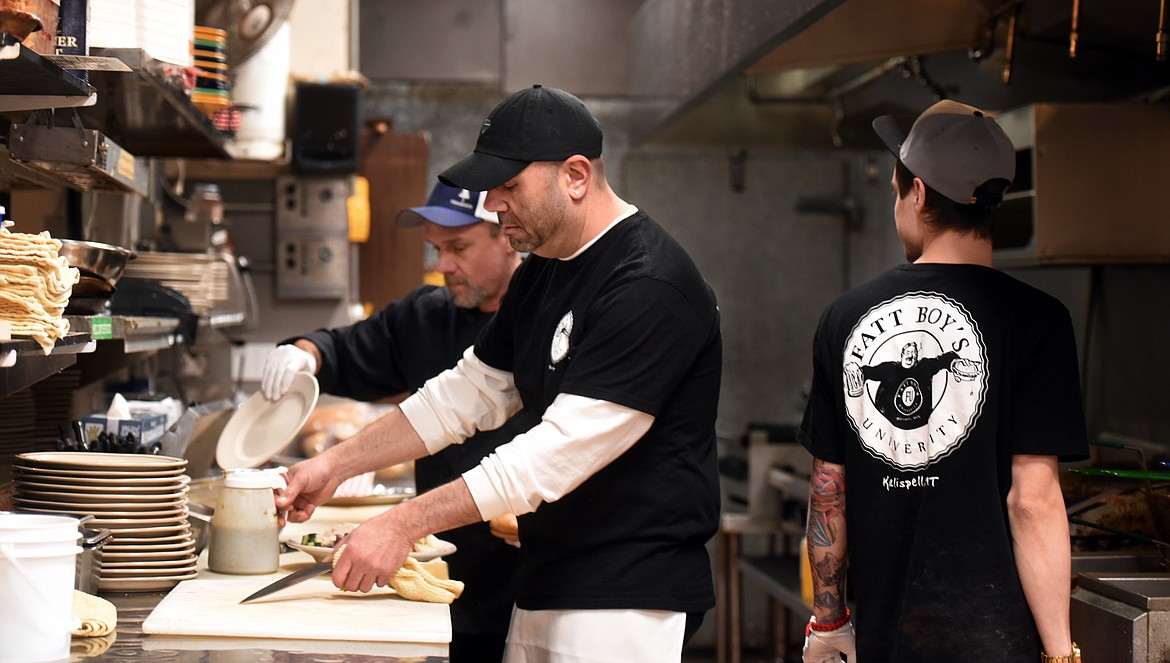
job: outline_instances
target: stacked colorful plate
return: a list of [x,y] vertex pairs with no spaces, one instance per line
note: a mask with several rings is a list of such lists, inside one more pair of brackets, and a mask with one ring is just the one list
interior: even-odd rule
[[165,456],[80,452],[36,452],[17,455],[13,466],[14,506],[22,511],[78,516],[93,515],[92,527],[110,529],[112,534],[102,550],[98,587],[100,591],[137,592],[168,590],[180,582],[196,577],[197,554],[188,519],[187,498],[189,479],[184,473],[187,460]]
[[226,52],[227,44],[227,31],[218,28],[203,26],[195,26],[193,45],[194,65],[199,71],[195,87],[191,95],[191,101],[209,117],[230,106],[231,101],[230,83]]

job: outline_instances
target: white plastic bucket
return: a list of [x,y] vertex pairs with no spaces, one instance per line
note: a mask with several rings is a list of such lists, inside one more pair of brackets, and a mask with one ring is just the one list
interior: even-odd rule
[[78,522],[75,518],[26,514],[0,513],[0,597],[0,654],[0,663],[37,663],[68,660],[72,633],[77,621],[73,611],[73,593],[77,555],[82,549],[76,544],[79,537]]

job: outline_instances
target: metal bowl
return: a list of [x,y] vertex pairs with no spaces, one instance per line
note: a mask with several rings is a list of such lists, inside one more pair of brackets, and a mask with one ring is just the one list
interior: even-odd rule
[[61,239],[62,246],[58,253],[65,258],[70,266],[79,269],[83,275],[102,279],[112,287],[121,276],[129,260],[136,258],[136,253],[123,247],[95,242],[67,239]]

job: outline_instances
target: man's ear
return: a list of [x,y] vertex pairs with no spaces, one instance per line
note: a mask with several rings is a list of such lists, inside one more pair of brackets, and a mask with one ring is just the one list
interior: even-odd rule
[[592,164],[587,158],[581,155],[575,155],[565,160],[561,165],[561,177],[571,198],[576,201],[582,199],[588,191],[592,178]]
[[921,214],[924,210],[926,201],[926,186],[920,178],[914,177],[913,184],[914,207],[915,211]]

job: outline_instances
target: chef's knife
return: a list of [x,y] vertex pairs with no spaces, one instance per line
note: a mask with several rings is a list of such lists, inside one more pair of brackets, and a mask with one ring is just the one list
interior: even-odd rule
[[296,571],[262,588],[241,601],[240,604],[247,603],[300,583],[314,577],[329,573],[332,569],[332,561],[325,561],[312,564]]

